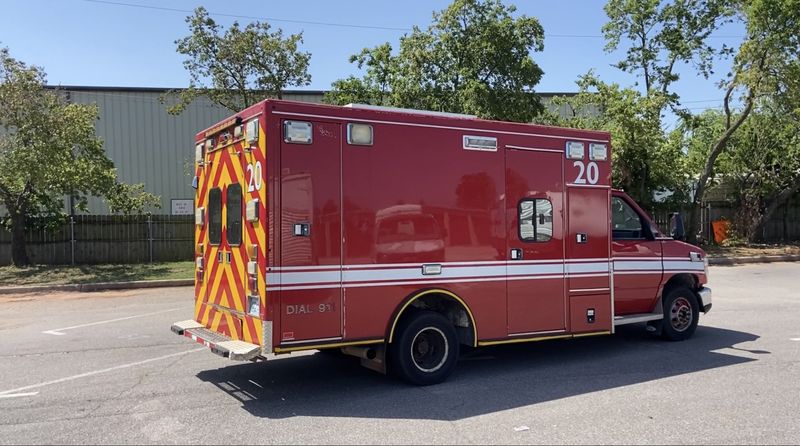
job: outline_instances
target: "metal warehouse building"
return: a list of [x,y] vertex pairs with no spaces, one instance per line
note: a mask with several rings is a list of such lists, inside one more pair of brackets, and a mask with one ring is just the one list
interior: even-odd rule
[[[105,141],[105,150],[115,164],[121,181],[128,183],[144,183],[146,190],[161,197],[161,208],[149,210],[154,214],[193,214],[194,191],[191,187],[193,173],[191,167],[194,154],[194,134],[231,115],[231,111],[213,103],[205,97],[199,97],[187,107],[181,115],[172,115],[166,112],[167,106],[160,99],[169,89],[153,88],[71,86],[59,87],[71,103],[97,104],[100,118],[96,124],[97,134]],[[323,91],[304,90],[284,91],[283,99],[317,103],[322,102]],[[89,214],[101,215],[110,213],[108,207],[101,199],[90,199],[89,204]],[[569,93],[539,93],[546,105],[553,96]],[[70,213],[68,201],[65,209]]]
[[[169,89],[153,88],[64,86],[58,87],[72,103],[98,104],[100,118],[96,124],[97,135],[105,141],[105,150],[116,166],[121,181],[128,183],[144,183],[146,190],[161,197],[161,208],[149,210],[155,214],[193,214],[194,191],[191,187],[193,173],[190,168],[194,153],[194,137],[197,132],[231,115],[233,112],[202,97],[197,98],[179,115],[172,115],[166,112],[167,106],[160,99]],[[310,102],[322,102],[323,91],[286,91],[283,99]],[[109,214],[108,206],[101,199],[90,199],[89,214]]]
[[[130,184],[143,183],[147,191],[161,197],[161,208],[147,210],[150,214],[125,216],[111,215],[107,204],[102,199],[90,199],[88,213],[72,212],[72,216],[53,228],[32,229],[26,236],[29,255],[34,263],[52,264],[129,263],[182,260],[194,258],[194,190],[191,186],[193,177],[194,137],[196,133],[230,116],[232,112],[202,97],[195,100],[179,115],[170,115],[162,98],[169,89],[115,87],[62,86],[57,88],[72,103],[97,104],[99,111],[96,132],[103,139],[105,150],[116,166],[120,180]],[[324,91],[284,91],[283,99],[318,103],[322,101]],[[0,266],[11,262],[10,233],[0,230]],[[543,102],[547,105],[554,94],[541,94]],[[65,196],[65,211],[70,214],[70,200]]]

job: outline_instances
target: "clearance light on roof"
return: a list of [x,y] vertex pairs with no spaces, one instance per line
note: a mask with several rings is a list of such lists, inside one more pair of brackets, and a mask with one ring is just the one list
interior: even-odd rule
[[580,142],[570,141],[566,143],[566,155],[568,159],[584,159],[584,143]]
[[467,150],[490,151],[497,151],[497,138],[493,137],[479,136],[473,136],[463,135],[463,149]]
[[599,161],[606,161],[608,158],[608,152],[606,144],[591,143],[589,149],[589,156],[590,160]]
[[312,144],[312,124],[309,122],[287,121],[284,124],[284,141],[289,143],[302,144]]
[[355,145],[364,145],[369,146],[373,145],[373,130],[372,125],[352,123],[348,124],[347,132],[348,144]]

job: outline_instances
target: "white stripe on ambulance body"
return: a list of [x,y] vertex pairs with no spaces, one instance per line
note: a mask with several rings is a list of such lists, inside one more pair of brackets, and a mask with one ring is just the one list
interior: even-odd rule
[[[566,261],[550,260],[522,261],[448,262],[441,263],[442,273],[437,275],[422,275],[422,264],[416,263],[398,264],[332,265],[313,267],[285,267],[271,268],[267,276],[268,290],[273,291],[335,288],[340,286],[351,287],[364,287],[421,284],[484,282],[506,280],[534,280],[573,277],[607,277],[609,273],[609,259],[571,259]],[[690,261],[683,258],[671,258],[663,263],[660,258],[614,258],[614,274],[660,274],[664,272],[676,273],[680,272],[695,273],[705,272],[703,263]]]
[[703,262],[695,262],[688,260],[682,260],[678,261],[674,260],[663,261],[665,271],[681,271],[685,270],[694,271],[704,271],[705,266]]
[[656,270],[661,271],[662,264],[661,259],[653,260],[620,260],[614,259],[614,268],[615,272],[637,270]]

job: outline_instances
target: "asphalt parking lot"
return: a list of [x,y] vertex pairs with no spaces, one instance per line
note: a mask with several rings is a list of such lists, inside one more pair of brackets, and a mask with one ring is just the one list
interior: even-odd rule
[[800,295],[797,290],[800,263],[711,268],[714,309],[702,319],[693,340],[669,344],[646,334],[642,326],[626,327],[613,336],[479,349],[464,355],[449,382],[420,389],[390,379],[360,367],[357,360],[311,352],[282,356],[263,363],[235,363],[215,356],[203,348],[169,332],[170,323],[191,317],[192,289],[180,288],[117,292],[0,297],[0,444],[40,443],[482,443],[800,443]]

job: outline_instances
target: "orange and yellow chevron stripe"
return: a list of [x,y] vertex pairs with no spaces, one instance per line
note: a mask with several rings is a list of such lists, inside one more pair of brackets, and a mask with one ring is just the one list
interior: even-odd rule
[[[195,236],[196,256],[203,258],[203,270],[197,267],[195,282],[195,319],[209,329],[228,336],[232,339],[261,345],[264,339],[261,320],[266,306],[266,247],[267,243],[266,210],[267,197],[266,184],[266,137],[262,118],[259,127],[258,143],[252,147],[243,139],[219,148],[209,150],[205,155],[205,163],[196,167],[198,186],[196,194],[196,207],[209,208],[209,191],[217,187],[221,192],[221,243],[211,245],[209,239],[210,219],[206,210],[203,225],[196,225]],[[228,212],[241,212],[242,230],[241,244],[232,245],[227,240]],[[229,209],[227,201],[228,187],[237,184],[241,185],[244,196],[241,209]],[[251,290],[246,266],[250,260],[248,248],[255,245],[257,268],[257,290]],[[258,199],[258,221],[248,222],[244,215],[247,201]],[[259,295],[262,312],[258,317],[248,315],[248,295]],[[261,178],[250,178],[258,174]]]

